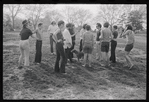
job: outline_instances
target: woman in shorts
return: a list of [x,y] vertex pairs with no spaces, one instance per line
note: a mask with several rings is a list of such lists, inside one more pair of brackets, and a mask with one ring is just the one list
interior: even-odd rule
[[120,37],[122,37],[126,38],[127,36],[127,42],[125,48],[125,56],[127,63],[128,68],[129,67],[130,70],[134,65],[131,60],[129,56],[130,52],[133,48],[135,40],[134,36],[134,32],[132,30],[132,26],[130,24],[126,26],[126,29]]
[[94,40],[93,33],[89,30],[91,30],[91,27],[88,25],[86,25],[86,30],[88,30],[84,33],[82,41],[84,56],[84,60],[85,64],[82,66],[86,66],[87,64],[87,60],[90,68],[91,66],[91,60],[92,60],[91,56],[93,49]]

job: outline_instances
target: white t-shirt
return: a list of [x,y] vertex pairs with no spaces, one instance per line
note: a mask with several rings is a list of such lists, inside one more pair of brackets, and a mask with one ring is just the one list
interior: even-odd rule
[[48,28],[49,35],[50,33],[54,34],[54,33],[58,28],[58,26],[56,25],[52,26],[54,25],[50,25]]
[[127,30],[123,35],[125,36],[126,34],[127,38],[127,44],[131,44],[135,42],[134,33],[133,31],[129,30]]
[[68,30],[68,29],[65,28],[65,29],[62,33],[65,40],[64,43],[64,48],[66,49],[68,46],[70,48],[72,44],[72,40],[71,35]]

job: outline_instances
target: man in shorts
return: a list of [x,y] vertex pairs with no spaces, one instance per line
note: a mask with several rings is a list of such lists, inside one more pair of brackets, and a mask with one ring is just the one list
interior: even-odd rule
[[104,66],[109,66],[109,58],[108,54],[109,50],[109,42],[111,41],[112,37],[112,31],[107,27],[109,27],[109,23],[107,22],[105,22],[104,25],[104,29],[101,30],[101,34],[100,38],[102,42],[101,43],[101,51],[103,58],[104,62],[105,62]]

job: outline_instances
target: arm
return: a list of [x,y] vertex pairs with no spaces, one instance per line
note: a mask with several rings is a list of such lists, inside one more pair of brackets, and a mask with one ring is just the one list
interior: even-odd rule
[[101,41],[103,38],[103,31],[101,29],[101,34],[99,38]]

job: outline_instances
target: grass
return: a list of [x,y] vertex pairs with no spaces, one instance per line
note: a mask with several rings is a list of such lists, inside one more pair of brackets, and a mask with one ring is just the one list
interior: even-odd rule
[[[96,51],[94,48],[93,55],[93,59],[92,68],[85,68],[81,66],[82,62],[80,64],[76,61],[68,66],[66,66],[66,71],[69,75],[63,75],[54,73],[53,68],[56,58],[54,55],[50,55],[50,51],[49,38],[48,34],[44,33],[44,37],[42,51],[42,62],[41,66],[33,64],[35,56],[35,39],[30,38],[30,66],[28,69],[20,70],[17,69],[18,59],[20,54],[18,46],[19,42],[19,33],[13,32],[8,33],[4,34],[3,41],[3,97],[5,99],[15,99],[13,98],[20,99],[145,99],[146,97],[146,58],[136,57],[132,57],[133,62],[135,63],[135,67],[131,70],[123,66],[125,62],[123,49],[125,45],[125,39],[118,39],[118,45],[116,51],[117,63],[113,69],[99,66],[101,62],[95,61],[95,55]],[[136,36],[136,42],[134,48],[131,53],[131,55],[142,55],[141,51],[146,55],[146,38],[143,36]],[[79,49],[79,33],[76,37],[76,44],[75,49]],[[23,79],[19,80],[20,77],[23,77]]]

